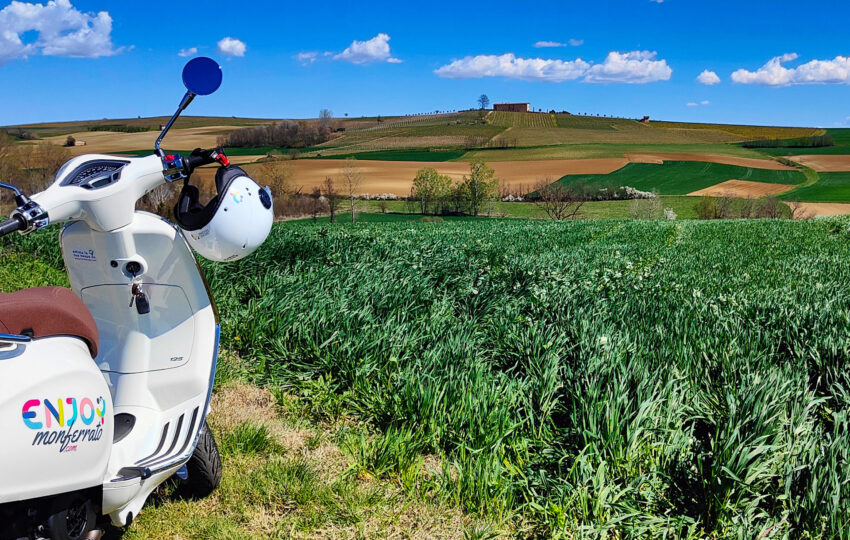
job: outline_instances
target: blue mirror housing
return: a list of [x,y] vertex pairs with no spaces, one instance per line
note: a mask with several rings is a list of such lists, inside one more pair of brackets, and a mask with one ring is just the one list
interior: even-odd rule
[[183,82],[188,91],[196,95],[208,95],[213,93],[220,87],[222,80],[222,70],[218,63],[213,59],[206,57],[198,57],[189,61],[185,66],[182,73]]

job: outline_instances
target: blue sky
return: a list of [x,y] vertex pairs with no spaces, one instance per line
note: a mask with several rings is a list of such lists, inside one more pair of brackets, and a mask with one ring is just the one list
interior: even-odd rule
[[212,56],[224,67],[224,82],[219,93],[195,100],[188,114],[263,117],[315,117],[321,108],[330,108],[336,116],[385,115],[470,108],[482,92],[493,101],[530,101],[535,108],[672,120],[832,127],[850,125],[850,2],[649,0],[532,2],[297,2],[118,2],[106,0],[53,1],[0,3],[0,124],[162,115],[171,114],[182,93],[180,52]]

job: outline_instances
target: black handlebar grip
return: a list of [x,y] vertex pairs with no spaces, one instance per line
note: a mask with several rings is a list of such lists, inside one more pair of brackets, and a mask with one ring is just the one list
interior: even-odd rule
[[186,159],[189,170],[191,171],[198,167],[216,162],[216,159],[212,155],[216,150],[209,150],[195,149]]
[[12,218],[0,224],[0,237],[4,236],[17,231],[26,229],[26,224],[23,218],[19,216],[13,216]]

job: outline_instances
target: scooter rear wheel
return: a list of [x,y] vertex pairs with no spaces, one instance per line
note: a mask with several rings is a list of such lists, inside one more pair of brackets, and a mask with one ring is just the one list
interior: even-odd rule
[[58,498],[51,506],[50,514],[45,524],[45,532],[48,538],[55,540],[81,540],[87,537],[88,533],[95,528],[96,520],[94,508],[91,501],[80,495],[75,496]]
[[180,483],[180,492],[184,497],[196,499],[204,498],[210,495],[220,483],[222,471],[221,459],[216,442],[209,426],[205,424],[204,429],[194,453],[186,465],[188,477]]

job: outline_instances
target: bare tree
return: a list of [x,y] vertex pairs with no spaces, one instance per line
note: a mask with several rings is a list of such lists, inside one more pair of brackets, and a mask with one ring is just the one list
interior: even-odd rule
[[139,206],[158,214],[162,214],[165,210],[174,193],[170,184],[166,183],[166,184],[161,185],[149,192],[140,199]]
[[791,215],[791,219],[798,220],[803,220],[810,219],[814,216],[813,212],[805,207],[804,203],[797,200],[786,203],[790,207]]
[[341,174],[344,184],[347,189],[350,205],[352,224],[356,219],[355,210],[356,212],[355,204],[356,196],[360,188],[362,181],[362,174],[359,168],[356,164],[356,160],[350,158],[345,160],[344,164],[341,170]]
[[757,212],[759,218],[760,217],[774,219],[778,219],[780,212],[780,203],[778,198],[770,196],[763,198]]
[[311,215],[314,222],[317,221],[318,214],[321,212],[322,204],[322,196],[321,191],[319,187],[314,187],[314,188],[310,196],[311,198]]
[[325,194],[329,210],[331,223],[334,223],[336,218],[336,213],[339,207],[341,200],[340,194],[336,189],[335,183],[332,177],[326,177],[324,184]]
[[576,186],[568,187],[558,182],[553,183],[550,176],[537,181],[534,197],[535,204],[545,212],[550,219],[557,220],[574,219],[587,199],[585,191],[582,186]]
[[754,202],[752,197],[748,197],[743,199],[739,207],[739,216],[746,219],[752,217],[753,212],[754,208]]
[[633,219],[653,220],[663,218],[665,214],[661,200],[657,193],[653,193],[653,197],[638,199],[632,199],[629,206],[631,215]]
[[301,188],[295,189],[291,186],[292,169],[289,162],[274,159],[270,159],[260,163],[257,170],[257,179],[260,183],[264,183],[269,186],[272,192],[275,209],[275,215],[283,215],[285,207],[289,204],[290,200],[297,196]]
[[488,96],[485,94],[481,94],[478,99],[477,101],[479,105],[479,109],[482,110],[489,108],[490,101]]
[[36,144],[19,145],[16,152],[18,173],[16,180],[20,183],[19,187],[25,192],[30,194],[42,191],[52,183],[58,170],[70,157],[69,151],[62,147],[44,143]]
[[732,207],[734,199],[732,194],[726,193],[716,201],[716,212],[720,219],[730,219],[733,217],[732,212]]
[[319,116],[320,124],[325,128],[329,129],[333,129],[333,112],[330,110],[325,108],[320,110]]

